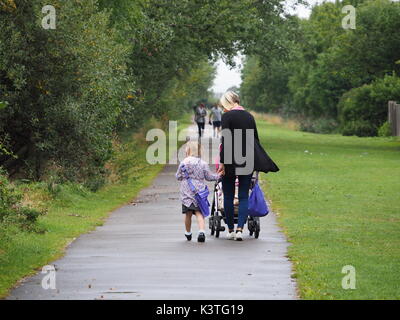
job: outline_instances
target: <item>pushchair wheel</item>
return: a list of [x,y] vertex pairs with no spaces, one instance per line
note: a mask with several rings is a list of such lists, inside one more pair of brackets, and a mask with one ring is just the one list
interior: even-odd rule
[[209,227],[211,230],[211,235],[212,237],[215,233],[215,228],[214,217],[211,217],[209,223]]
[[222,228],[221,227],[221,217],[216,217],[215,222],[215,234],[216,238],[219,238],[220,232]]
[[252,236],[254,235],[256,239],[258,239],[260,231],[260,219],[257,217],[253,217],[255,218],[250,218],[248,219],[248,223],[249,235]]
[[254,233],[255,238],[257,239],[259,238],[260,230],[260,220],[259,218],[255,220],[254,223],[255,230]]
[[251,236],[253,236],[255,228],[254,230],[254,220],[251,218],[250,217],[247,221],[247,223],[250,237]]

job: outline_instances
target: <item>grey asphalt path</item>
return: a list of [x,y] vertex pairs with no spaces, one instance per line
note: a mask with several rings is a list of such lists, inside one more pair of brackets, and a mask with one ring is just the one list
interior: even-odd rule
[[[240,242],[226,240],[223,232],[218,240],[208,234],[205,243],[189,242],[184,238],[184,229],[179,198],[179,186],[175,178],[176,165],[167,165],[150,187],[143,190],[135,201],[136,205],[127,205],[113,212],[104,224],[92,232],[81,236],[68,247],[64,257],[52,263],[56,268],[56,289],[43,289],[41,285],[44,274],[39,273],[22,281],[20,285],[12,291],[8,299],[151,299],[159,300],[172,299],[199,299],[204,300],[227,299],[241,300],[252,299],[296,299],[295,283],[291,276],[291,265],[286,256],[288,243],[277,225],[276,218],[273,212],[261,220],[261,233],[259,239],[250,238],[246,230],[244,241]],[[210,139],[211,131],[207,128],[205,139]],[[195,128],[191,127],[187,134],[195,135]],[[193,218],[194,236],[197,232],[197,226]]]

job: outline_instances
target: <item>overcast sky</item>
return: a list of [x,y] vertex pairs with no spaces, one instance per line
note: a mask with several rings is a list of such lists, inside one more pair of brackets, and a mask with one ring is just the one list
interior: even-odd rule
[[[213,91],[217,93],[223,93],[229,88],[233,86],[240,86],[241,80],[240,67],[241,65],[239,57],[236,62],[239,62],[239,68],[235,68],[231,70],[222,60],[218,61],[217,75],[214,81]],[[323,2],[323,0],[307,0],[310,5],[309,7],[302,6],[298,6],[295,8],[291,8],[295,0],[287,0],[286,2],[287,10],[288,12],[296,14],[300,17],[305,18],[309,17],[311,11],[311,7],[317,3]],[[327,0],[333,2],[335,0]]]

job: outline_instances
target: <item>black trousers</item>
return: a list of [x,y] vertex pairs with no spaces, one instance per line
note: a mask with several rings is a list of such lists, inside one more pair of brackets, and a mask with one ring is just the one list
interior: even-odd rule
[[202,136],[202,132],[205,128],[205,122],[197,122],[198,128],[198,132],[200,138]]

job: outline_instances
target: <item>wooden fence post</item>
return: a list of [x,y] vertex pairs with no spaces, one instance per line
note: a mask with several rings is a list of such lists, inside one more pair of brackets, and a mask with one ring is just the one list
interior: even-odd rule
[[388,104],[388,121],[391,128],[392,135],[395,136],[400,136],[400,104],[398,104],[394,101],[389,101]]
[[395,101],[389,101],[388,104],[388,122],[391,129],[391,134],[394,135],[395,133],[395,124],[393,120],[393,116],[394,106]]
[[394,121],[396,124],[396,129],[395,134],[396,136],[400,136],[400,105],[396,103],[394,105],[395,112],[395,116]]

